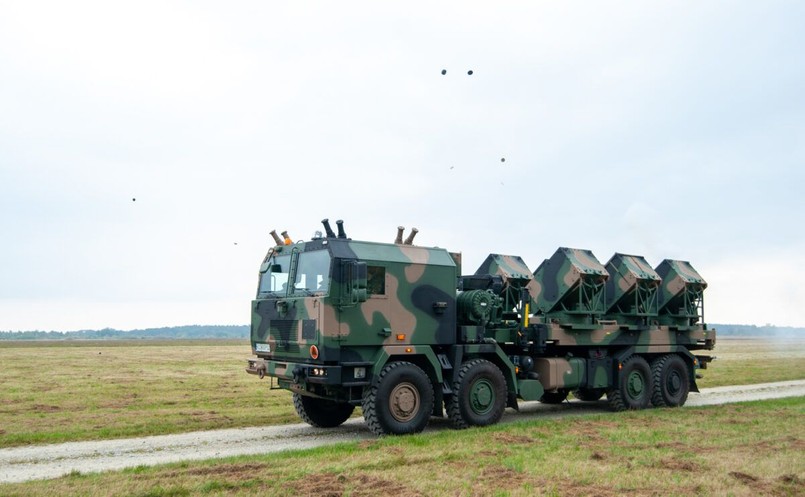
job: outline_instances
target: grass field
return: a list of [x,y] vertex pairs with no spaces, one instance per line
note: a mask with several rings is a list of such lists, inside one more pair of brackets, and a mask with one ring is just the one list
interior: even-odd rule
[[520,496],[543,495],[567,496],[666,495],[802,495],[805,490],[805,397],[739,404],[685,409],[659,409],[613,414],[593,414],[561,419],[536,419],[480,429],[438,432],[406,437],[389,437],[302,451],[149,467],[97,474],[73,474],[54,480],[0,486],[0,495],[14,496],[117,495],[144,497],[201,495],[358,496],[391,495],[402,497],[438,495],[461,496]]
[[717,360],[710,364],[708,369],[702,372],[705,377],[698,382],[700,388],[805,379],[805,337],[800,338],[784,338],[769,340],[758,338],[720,338],[711,354],[716,356]]
[[[82,440],[117,438],[224,428],[298,422],[288,392],[268,389],[268,382],[244,373],[245,359],[251,355],[246,341],[149,341],[126,341],[0,342],[0,447]],[[714,353],[719,359],[712,363],[698,384],[702,388],[732,384],[745,384],[805,378],[805,339],[780,342],[746,339],[725,340],[721,339]]]
[[268,382],[245,373],[245,359],[250,356],[249,343],[241,341],[178,341],[119,341],[47,342],[15,344],[0,343],[0,362],[3,366],[0,382],[0,447],[27,444],[128,437],[233,427],[298,422],[288,392],[268,390]]

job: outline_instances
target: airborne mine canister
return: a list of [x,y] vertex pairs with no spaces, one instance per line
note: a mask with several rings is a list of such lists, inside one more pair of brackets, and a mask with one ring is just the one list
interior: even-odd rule
[[284,231],[261,263],[256,297],[252,302],[251,342],[254,358],[248,361],[247,373],[269,378],[271,387],[291,390],[296,411],[305,422],[318,427],[334,427],[343,423],[359,405],[370,429],[377,434],[404,434],[422,431],[431,416],[447,416],[455,428],[496,424],[506,407],[518,409],[518,400],[560,404],[572,393],[580,401],[596,401],[605,396],[614,410],[684,405],[690,390],[697,391],[696,378],[712,358],[693,351],[714,348],[716,334],[703,323],[702,298],[706,283],[687,261],[664,260],[654,271],[641,256],[615,254],[604,267],[589,250],[561,248],[532,273],[521,257],[491,253],[474,274],[461,276],[461,255],[440,248],[413,246],[415,228],[406,239],[400,226],[393,244],[350,240],[339,220],[336,235],[325,218],[325,234],[294,243]]

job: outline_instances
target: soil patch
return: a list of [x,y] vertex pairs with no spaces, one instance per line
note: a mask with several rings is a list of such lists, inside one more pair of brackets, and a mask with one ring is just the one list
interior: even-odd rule
[[693,472],[697,470],[697,467],[695,463],[689,461],[685,461],[673,458],[669,458],[667,459],[663,459],[655,466],[658,467],[674,471],[686,471]]
[[730,472],[729,475],[745,484],[754,483],[758,481],[758,478],[748,474],[740,472]]
[[498,433],[493,436],[494,440],[503,444],[530,444],[534,442],[533,438],[526,436],[518,435],[514,435],[506,433]]
[[424,494],[393,481],[366,475],[351,476],[343,474],[326,473],[310,478],[304,478],[291,483],[292,490],[289,495],[325,497],[340,497],[348,491],[350,496],[357,497],[367,497],[379,495],[393,495],[397,497],[419,497]]

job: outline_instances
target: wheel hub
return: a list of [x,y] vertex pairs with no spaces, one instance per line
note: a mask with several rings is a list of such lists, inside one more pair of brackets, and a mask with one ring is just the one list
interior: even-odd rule
[[644,380],[641,374],[637,372],[633,372],[628,376],[627,383],[627,387],[629,395],[633,398],[637,398],[643,393],[645,385]]
[[482,414],[489,410],[493,406],[495,397],[493,388],[490,382],[485,379],[474,382],[471,390],[470,399],[472,409],[477,413]]
[[678,374],[674,374],[669,377],[667,383],[668,390],[672,393],[675,393],[680,391],[682,383],[681,379]]
[[418,412],[421,400],[420,399],[419,392],[413,384],[407,382],[398,384],[392,391],[389,398],[389,405],[391,414],[398,422],[407,422],[414,418]]

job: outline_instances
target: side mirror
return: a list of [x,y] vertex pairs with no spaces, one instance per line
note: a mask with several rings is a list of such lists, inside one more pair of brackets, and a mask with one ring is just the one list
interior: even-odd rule
[[281,272],[282,268],[280,264],[269,264],[268,262],[264,262],[263,264],[262,262],[260,269],[260,273],[273,272],[271,273],[277,272]]

